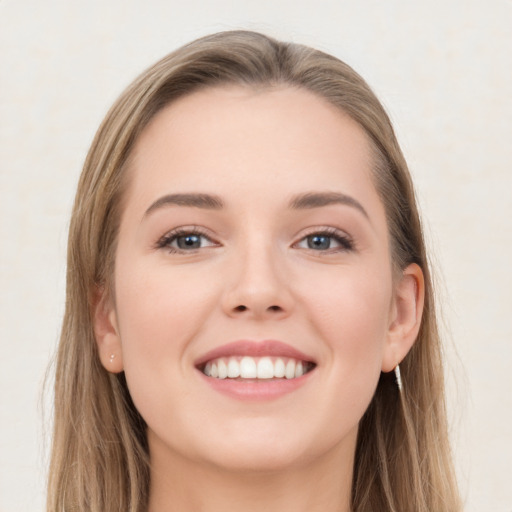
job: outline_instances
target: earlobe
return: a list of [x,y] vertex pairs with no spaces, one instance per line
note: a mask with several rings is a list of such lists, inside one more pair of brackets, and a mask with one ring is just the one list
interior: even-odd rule
[[122,350],[121,341],[118,328],[117,315],[114,307],[105,289],[99,287],[95,293],[93,310],[94,328],[94,332],[100,360],[104,368],[111,373],[118,373],[123,371]]
[[420,328],[423,310],[425,289],[423,272],[418,264],[410,264],[403,272],[401,277],[395,288],[393,309],[387,336],[387,341],[382,364],[382,372],[391,372],[405,357],[414,343]]

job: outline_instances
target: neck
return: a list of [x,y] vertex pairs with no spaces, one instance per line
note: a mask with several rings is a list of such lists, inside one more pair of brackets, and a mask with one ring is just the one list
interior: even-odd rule
[[336,448],[311,462],[280,470],[232,470],[188,460],[175,453],[171,456],[159,454],[151,457],[151,481],[148,512],[190,512],[200,510],[204,512],[231,512],[243,510],[245,512],[282,512],[286,511],[303,512],[350,512],[350,504],[355,442],[348,454],[345,447]]

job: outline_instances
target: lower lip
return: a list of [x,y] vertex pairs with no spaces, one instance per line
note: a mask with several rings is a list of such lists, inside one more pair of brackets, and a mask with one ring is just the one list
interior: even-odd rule
[[276,399],[297,390],[309,381],[314,370],[312,370],[300,377],[289,379],[270,379],[250,380],[246,381],[231,379],[221,379],[208,377],[199,370],[200,375],[211,388],[220,393],[239,400],[258,401],[262,401]]

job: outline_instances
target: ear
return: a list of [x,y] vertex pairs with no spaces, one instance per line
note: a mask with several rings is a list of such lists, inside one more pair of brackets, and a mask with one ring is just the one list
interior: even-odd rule
[[108,372],[115,373],[119,373],[123,371],[122,350],[121,341],[118,328],[117,315],[114,307],[107,291],[103,288],[97,288],[94,295],[93,316],[95,338],[101,363]]
[[410,264],[403,272],[395,286],[393,302],[391,309],[390,321],[382,365],[382,372],[390,372],[403,360],[414,343],[420,328],[423,310],[425,289],[423,272],[417,264]]

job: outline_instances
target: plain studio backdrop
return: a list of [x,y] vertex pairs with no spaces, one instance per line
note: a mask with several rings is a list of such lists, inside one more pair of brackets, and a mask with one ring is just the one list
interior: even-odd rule
[[81,166],[97,126],[116,97],[133,78],[159,58],[192,39],[216,31],[245,28],[324,49],[348,62],[369,82],[389,112],[413,174],[438,276],[440,305],[445,321],[449,414],[455,457],[467,512],[512,512],[512,303],[512,0],[323,0],[184,0],[80,0],[0,0],[0,512],[43,511],[51,413],[51,391],[44,397],[42,387],[47,365],[56,347],[64,305],[66,237],[71,206]]

